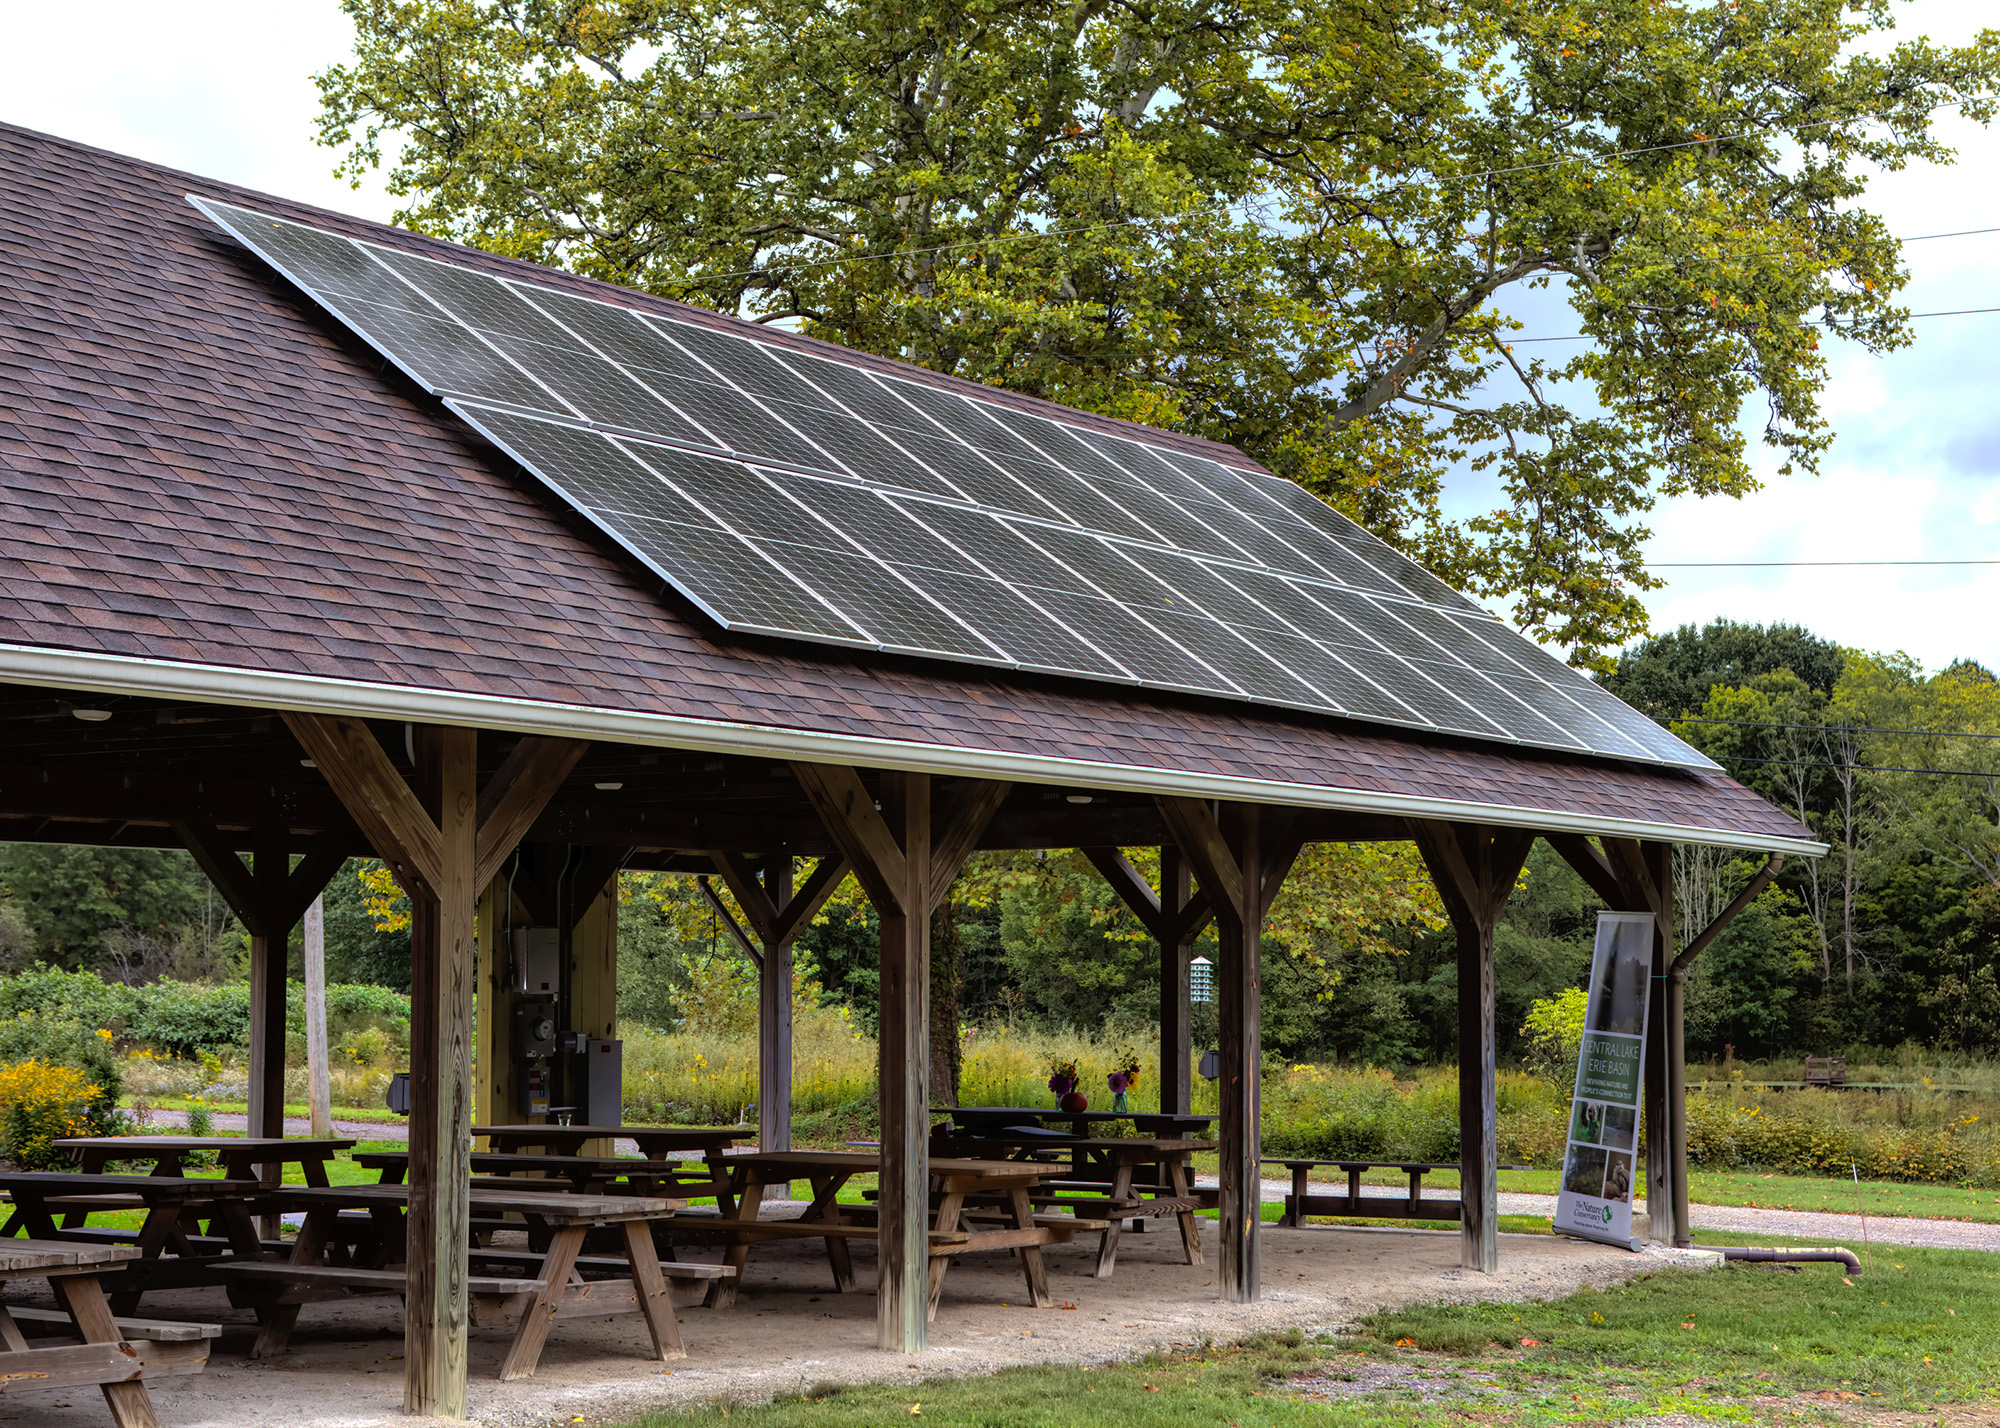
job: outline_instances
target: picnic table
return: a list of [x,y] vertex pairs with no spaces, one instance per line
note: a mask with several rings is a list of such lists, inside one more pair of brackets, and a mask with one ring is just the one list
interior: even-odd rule
[[[209,1355],[209,1341],[221,1332],[217,1326],[118,1320],[107,1302],[100,1279],[107,1267],[129,1262],[139,1253],[130,1247],[29,1239],[10,1239],[0,1246],[0,1285],[28,1278],[48,1278],[64,1310],[44,1311],[0,1303],[0,1403],[20,1394],[99,1386],[117,1428],[160,1428],[144,1380],[202,1372]],[[82,1343],[30,1346],[22,1326],[74,1331]]]
[[944,1107],[933,1108],[933,1114],[946,1115],[969,1135],[979,1137],[1023,1125],[1061,1125],[1074,1135],[1088,1136],[1093,1125],[1130,1120],[1142,1136],[1173,1137],[1205,1134],[1214,1120],[1212,1115],[1095,1110],[1073,1113],[1050,1107]]
[[83,1173],[99,1173],[114,1161],[151,1161],[154,1176],[183,1176],[187,1159],[199,1153],[214,1153],[226,1179],[257,1180],[259,1167],[299,1164],[308,1185],[324,1186],[328,1183],[326,1164],[357,1143],[351,1139],[162,1136],[104,1136],[57,1139],[52,1146],[73,1152]]
[[[471,1191],[472,1209],[483,1216],[514,1214],[548,1232],[546,1249],[523,1252],[476,1247],[469,1252],[476,1272],[467,1280],[476,1326],[514,1329],[514,1336],[498,1376],[505,1381],[532,1375],[554,1321],[637,1313],[646,1321],[655,1354],[662,1362],[686,1356],[671,1304],[669,1276],[704,1289],[724,1273],[719,1265],[661,1265],[648,1226],[673,1215],[681,1202],[656,1198],[477,1188]],[[402,1294],[405,1288],[407,1186],[378,1184],[327,1188],[286,1188],[277,1193],[283,1207],[306,1212],[289,1261],[233,1264],[226,1272],[259,1312],[262,1327],[252,1350],[253,1358],[282,1353],[304,1304],[372,1294]],[[325,1260],[341,1212],[364,1209],[383,1231],[353,1265],[335,1265]],[[585,1234],[598,1226],[620,1230],[625,1248],[621,1277],[590,1279],[577,1271]]]
[[[837,1193],[857,1174],[879,1173],[880,1155],[863,1151],[758,1151],[729,1158],[737,1208],[733,1216],[703,1223],[701,1233],[720,1238],[728,1247],[724,1262],[738,1273],[718,1284],[710,1299],[717,1309],[729,1307],[752,1244],[774,1238],[823,1238],[838,1291],[845,1293],[856,1287],[847,1240],[877,1237],[879,1214],[875,1206],[840,1204]],[[1076,1232],[1104,1229],[1105,1222],[1036,1214],[1029,1191],[1053,1172],[1046,1164],[1011,1160],[933,1159],[931,1166],[928,1317],[935,1317],[949,1261],[962,1254],[1004,1249],[1018,1251],[1032,1304],[1051,1306],[1041,1247],[1068,1241]],[[763,1192],[770,1186],[788,1187],[795,1180],[806,1180],[813,1188],[813,1200],[797,1220],[761,1220]],[[979,1209],[996,1205],[1005,1210],[998,1228]]]
[[699,1154],[707,1173],[681,1173],[672,1180],[673,1193],[683,1198],[704,1198],[715,1195],[724,1215],[733,1214],[734,1206],[723,1202],[729,1188],[728,1149],[755,1134],[748,1128],[512,1124],[472,1126],[472,1135],[488,1139],[490,1152],[503,1153],[537,1149],[551,1155],[576,1157],[591,1140],[632,1139],[645,1161],[664,1162],[676,1155]]
[[[1383,1162],[1359,1160],[1266,1160],[1259,1164],[1283,1164],[1292,1174],[1292,1186],[1279,1224],[1294,1227],[1302,1226],[1305,1214],[1458,1221],[1463,1213],[1460,1199],[1423,1199],[1421,1193],[1423,1176],[1437,1170],[1460,1171],[1461,1163]],[[1370,1169],[1395,1169],[1408,1175],[1407,1197],[1361,1196],[1361,1175]],[[1347,1194],[1308,1194],[1309,1173],[1315,1168],[1337,1168],[1347,1173]],[[1501,1169],[1524,1169],[1520,1166],[1505,1166]]]
[[[12,1236],[24,1229],[32,1239],[55,1242],[130,1245],[138,1253],[102,1275],[115,1312],[129,1315],[144,1292],[221,1283],[217,1267],[238,1260],[258,1260],[268,1252],[252,1220],[252,1212],[268,1206],[273,1190],[253,1180],[95,1174],[76,1172],[17,1172],[0,1175],[0,1190],[9,1194],[15,1208],[0,1236]],[[125,1210],[143,1211],[144,1219],[138,1231],[57,1224],[57,1216]]]
[[[1181,1138],[1111,1137],[1092,1138],[998,1133],[969,1139],[932,1139],[931,1148],[934,1168],[940,1158],[984,1155],[1005,1146],[1015,1159],[1050,1163],[1055,1156],[1067,1160],[1030,1198],[1050,1209],[1062,1208],[1108,1222],[1100,1240],[1096,1277],[1110,1277],[1114,1267],[1121,1229],[1127,1220],[1174,1217],[1181,1233],[1186,1264],[1200,1266],[1203,1260],[1195,1212],[1205,1206],[1191,1184],[1190,1167],[1194,1153],[1214,1149],[1216,1142]],[[1154,1178],[1141,1183],[1138,1172],[1154,1167]]]

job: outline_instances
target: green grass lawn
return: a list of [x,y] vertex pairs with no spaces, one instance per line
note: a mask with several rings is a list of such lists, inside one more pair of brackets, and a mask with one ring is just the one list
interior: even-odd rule
[[[397,1124],[408,1119],[380,1105],[359,1107],[335,1106],[332,1111],[333,1120],[355,1123]],[[190,1097],[147,1097],[147,1105],[154,1110],[186,1111],[190,1106]],[[206,1107],[215,1113],[248,1115],[247,1102],[205,1100]],[[310,1112],[307,1102],[286,1103],[283,1114],[288,1117],[306,1119]],[[133,1109],[135,1098],[127,1096],[120,1100],[121,1107],[128,1110]]]
[[[1519,1426],[1604,1424],[1658,1413],[1735,1422],[1839,1423],[1858,1409],[1909,1413],[1993,1398],[2000,1375],[2000,1254],[1901,1248],[1873,1255],[1873,1273],[1846,1276],[1838,1265],[1730,1266],[1706,1273],[1658,1272],[1608,1291],[1587,1290],[1547,1304],[1439,1305],[1371,1316],[1354,1335],[1311,1342],[1295,1333],[1100,1368],[1022,1368],[987,1377],[928,1381],[914,1387],[819,1389],[760,1409],[720,1403],[643,1419],[646,1426],[730,1419],[746,1428],[825,1428],[920,1419],[954,1428],[1210,1428],[1329,1423],[1354,1428],[1488,1424]],[[1717,1232],[1716,1242],[1746,1242]]]

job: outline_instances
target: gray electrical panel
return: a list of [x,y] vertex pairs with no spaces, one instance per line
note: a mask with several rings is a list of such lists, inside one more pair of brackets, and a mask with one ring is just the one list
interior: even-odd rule
[[580,1062],[584,1082],[579,1100],[585,1112],[584,1124],[613,1126],[622,1125],[622,1040],[588,1038]]

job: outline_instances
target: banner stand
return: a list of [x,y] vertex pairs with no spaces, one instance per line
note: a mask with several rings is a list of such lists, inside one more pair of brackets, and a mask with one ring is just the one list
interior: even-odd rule
[[[1604,912],[1600,914],[1556,1213],[1552,1227],[1555,1233],[1640,1250],[1643,1244],[1632,1232],[1632,1200],[1637,1178],[1637,1145],[1653,962],[1655,918],[1645,913]],[[1665,1189],[1649,1187],[1649,1196]]]

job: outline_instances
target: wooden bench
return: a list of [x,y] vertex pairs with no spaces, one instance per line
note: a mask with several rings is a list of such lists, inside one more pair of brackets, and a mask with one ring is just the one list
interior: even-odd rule
[[1847,1081],[1845,1057],[1806,1057],[1804,1081],[1806,1085],[1831,1088],[1845,1086]]
[[[222,1328],[216,1325],[134,1318],[116,1316],[112,1323],[124,1339],[163,1343],[180,1343],[212,1340],[221,1336]],[[72,1328],[72,1317],[64,1311],[9,1304],[6,1311],[16,1324],[40,1334],[48,1331],[67,1332]]]
[[[547,1248],[530,1251],[527,1274],[470,1276],[467,1289],[478,1326],[513,1328],[514,1338],[498,1375],[504,1381],[532,1375],[553,1321],[637,1312],[643,1317],[659,1361],[685,1357],[671,1304],[674,1290],[656,1253],[649,1226],[672,1217],[680,1202],[661,1198],[578,1194],[544,1189],[471,1190],[474,1217],[517,1215],[549,1238]],[[277,1193],[281,1204],[307,1212],[288,1263],[236,1263],[225,1267],[233,1288],[252,1291],[262,1325],[251,1356],[269,1356],[283,1351],[303,1304],[363,1294],[403,1294],[409,1278],[403,1268],[341,1265],[322,1262],[341,1212],[365,1209],[380,1229],[374,1253],[403,1261],[408,1186],[378,1184],[331,1188],[285,1189]],[[588,1229],[614,1226],[624,1238],[626,1279],[579,1280],[573,1273]],[[680,1277],[707,1286],[724,1279],[705,1268]],[[482,1263],[513,1262],[477,1246],[468,1252]]]
[[[98,1277],[138,1258],[137,1248],[83,1244],[57,1240],[9,1239],[0,1244],[0,1283],[27,1278],[48,1278],[66,1308],[61,1312],[17,1309],[0,1302],[0,1404],[15,1395],[100,1387],[116,1428],[160,1428],[144,1379],[199,1373],[205,1369],[216,1327],[203,1325],[166,1326],[155,1321],[121,1321],[113,1315]],[[21,1329],[24,1322],[42,1330],[67,1328],[83,1342],[32,1347]],[[127,1332],[144,1324],[144,1333]]]
[[[1291,1171],[1292,1187],[1285,1200],[1280,1225],[1302,1227],[1306,1215],[1409,1219],[1457,1222],[1463,1217],[1460,1199],[1423,1199],[1421,1192],[1423,1176],[1435,1170],[1460,1171],[1461,1163],[1377,1162],[1350,1160],[1266,1160],[1259,1164],[1279,1164]],[[1407,1196],[1362,1196],[1361,1175],[1370,1169],[1396,1169],[1408,1175]],[[1347,1173],[1348,1187],[1346,1194],[1308,1192],[1309,1173],[1315,1168],[1337,1168]],[[1519,1170],[1526,1166],[1504,1166],[1500,1169]]]

